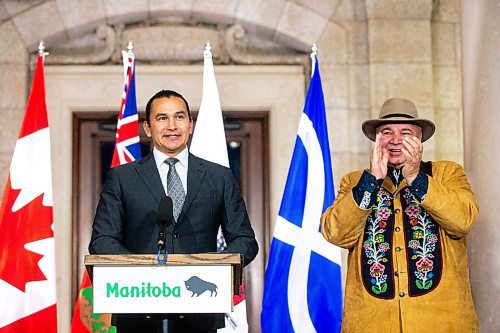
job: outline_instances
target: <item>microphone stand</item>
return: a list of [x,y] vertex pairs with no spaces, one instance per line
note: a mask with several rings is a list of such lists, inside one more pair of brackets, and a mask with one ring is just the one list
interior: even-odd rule
[[[165,245],[166,241],[165,230],[166,232],[166,226],[165,224],[161,224],[160,226],[159,224],[158,241],[158,246],[157,261],[159,265],[164,265],[166,262],[168,256],[168,252]],[[160,257],[163,255],[163,258]]]

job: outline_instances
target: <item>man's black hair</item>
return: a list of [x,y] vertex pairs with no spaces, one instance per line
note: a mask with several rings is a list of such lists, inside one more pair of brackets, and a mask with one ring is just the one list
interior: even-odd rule
[[149,125],[150,125],[150,121],[151,107],[153,101],[160,98],[169,98],[174,97],[182,99],[186,106],[189,118],[191,118],[189,105],[187,101],[182,95],[175,91],[171,90],[161,90],[154,95],[150,98],[146,105],[146,120],[148,124]]

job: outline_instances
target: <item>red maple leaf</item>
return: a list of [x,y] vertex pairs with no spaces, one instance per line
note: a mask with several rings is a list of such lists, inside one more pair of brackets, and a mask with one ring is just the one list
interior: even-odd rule
[[51,228],[53,218],[52,207],[43,206],[42,202],[43,194],[39,196],[23,207],[16,212],[12,212],[12,207],[21,190],[15,190],[11,188],[10,177],[7,183],[3,201],[0,211],[0,278],[15,287],[24,292],[26,283],[32,281],[39,281],[46,280],[46,278],[40,269],[38,263],[43,256],[25,249],[25,244],[36,241],[48,238],[53,237],[53,232]]
[[245,300],[245,292],[244,283],[241,283],[239,287],[239,295],[234,295],[233,298],[233,304],[236,305]]

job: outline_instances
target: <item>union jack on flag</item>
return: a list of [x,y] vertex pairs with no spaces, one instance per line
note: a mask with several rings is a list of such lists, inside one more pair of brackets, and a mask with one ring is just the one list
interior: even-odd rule
[[[112,161],[111,168],[134,161],[141,158],[141,152],[135,86],[135,58],[132,52],[132,46],[129,42],[129,52],[122,51],[124,64],[124,88],[116,132],[116,142]],[[111,314],[99,314],[91,312],[90,316],[85,314],[89,307],[93,307],[92,298],[93,288],[89,277],[85,269],[75,307],[72,322],[71,333],[88,333],[96,331],[111,333],[116,333],[116,327],[111,325]]]
[[128,52],[123,51],[124,67],[124,87],[119,115],[117,123],[116,136],[116,142],[111,167],[113,167],[131,162],[141,158],[141,150],[139,133],[137,108],[135,86],[135,57],[130,47]]

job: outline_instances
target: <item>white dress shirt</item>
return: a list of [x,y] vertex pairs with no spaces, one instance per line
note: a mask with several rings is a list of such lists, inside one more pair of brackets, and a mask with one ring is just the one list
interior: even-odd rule
[[[175,168],[181,180],[185,193],[187,193],[187,182],[188,162],[189,152],[187,147],[174,157],[178,159],[178,161],[175,165]],[[153,154],[160,176],[165,193],[168,195],[167,186],[167,175],[169,170],[169,166],[165,162],[166,159],[170,157],[161,152],[155,147],[153,150]]]

